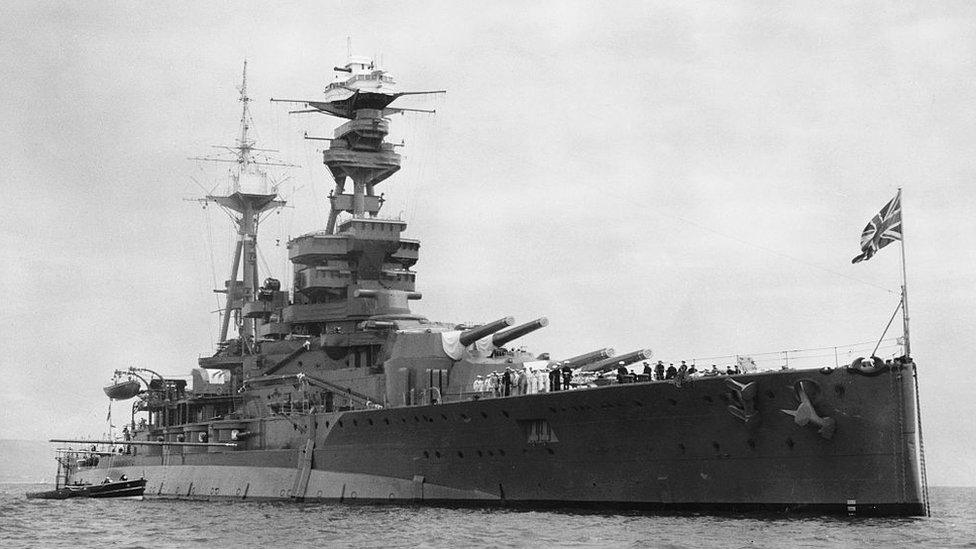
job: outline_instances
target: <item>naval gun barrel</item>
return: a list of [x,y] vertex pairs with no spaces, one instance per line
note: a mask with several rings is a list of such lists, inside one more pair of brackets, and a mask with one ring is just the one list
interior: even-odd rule
[[570,368],[575,369],[590,363],[601,360],[607,359],[615,355],[615,350],[612,348],[606,348],[586,353],[558,362],[561,367],[569,366]]
[[514,318],[509,316],[465,331],[460,334],[459,340],[462,346],[467,346],[476,341],[514,324]]
[[503,346],[509,342],[548,325],[548,320],[545,316],[527,323],[502,331],[498,332],[493,335],[492,341],[495,346]]
[[609,358],[586,365],[582,370],[589,371],[594,371],[603,372],[608,371],[618,366],[622,363],[628,365],[642,360],[649,359],[653,354],[650,349],[643,349],[631,352],[615,357]]

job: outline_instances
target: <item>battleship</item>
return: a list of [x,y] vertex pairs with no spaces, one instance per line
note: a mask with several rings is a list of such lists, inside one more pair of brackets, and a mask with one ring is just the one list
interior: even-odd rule
[[400,97],[441,91],[400,91],[393,76],[368,58],[350,56],[319,99],[273,100],[301,104],[297,113],[318,113],[341,121],[331,137],[304,136],[326,142],[321,159],[334,181],[325,228],[290,239],[286,245],[293,272],[290,289],[259,273],[256,246],[261,215],[285,204],[265,167],[272,164],[250,136],[246,71],[239,95],[243,106],[240,133],[233,153],[231,191],[203,199],[231,213],[237,232],[229,278],[219,292],[224,296],[217,352],[199,359],[191,380],[171,379],[142,367],[116,371],[106,396],[133,404],[122,435],[104,440],[53,439],[92,448],[92,455],[66,463],[63,484],[97,485],[105,479],[145,479],[145,498],[365,502],[441,505],[493,505],[726,512],[755,511],[833,513],[853,515],[926,515],[928,508],[916,372],[906,341],[901,355],[886,361],[872,357],[830,367],[763,370],[746,367],[708,376],[630,371],[653,356],[647,348],[618,354],[610,347],[563,359],[525,351],[516,340],[549,324],[545,317],[519,324],[510,316],[472,325],[430,320],[411,311],[411,302],[422,298],[415,281],[420,241],[404,237],[406,221],[380,215],[385,196],[376,193],[401,168],[401,156],[388,138],[393,115],[414,110],[396,106]]

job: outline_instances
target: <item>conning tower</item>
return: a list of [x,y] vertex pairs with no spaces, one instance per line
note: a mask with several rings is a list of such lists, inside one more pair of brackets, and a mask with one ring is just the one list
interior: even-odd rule
[[325,87],[325,98],[315,101],[284,101],[305,103],[310,109],[302,112],[318,112],[348,120],[335,129],[332,137],[305,137],[329,142],[329,147],[323,151],[323,162],[335,180],[335,187],[329,195],[330,211],[326,230],[298,236],[289,242],[289,258],[294,264],[294,301],[282,314],[295,333],[316,336],[322,334],[351,334],[357,331],[357,324],[368,319],[375,328],[399,320],[423,320],[410,312],[408,301],[422,297],[415,290],[416,273],[410,270],[419,258],[420,241],[400,237],[407,225],[403,220],[379,217],[384,198],[376,194],[375,187],[399,170],[401,158],[394,150],[397,145],[387,142],[390,115],[412,109],[389,108],[392,102],[404,95],[441,92],[397,92],[393,76],[376,66],[369,58],[350,56],[345,67],[336,67],[336,80]]

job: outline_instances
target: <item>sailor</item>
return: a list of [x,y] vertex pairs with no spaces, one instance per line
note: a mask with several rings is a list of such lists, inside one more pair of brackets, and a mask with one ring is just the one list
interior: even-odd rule
[[714,363],[712,366],[712,370],[710,373],[710,375],[714,375],[715,376],[720,375],[720,373],[716,365]]
[[572,380],[573,374],[573,370],[567,365],[562,368],[562,383],[565,390],[570,389],[570,384]]
[[504,396],[510,396],[511,392],[512,382],[512,370],[509,366],[502,375],[503,393]]
[[625,365],[624,361],[620,361],[618,364],[617,373],[616,378],[617,376],[617,382],[622,384],[626,382],[626,378],[629,374],[629,372]]
[[688,367],[684,360],[682,361],[680,366],[678,370],[677,377],[681,382],[686,379],[688,375]]
[[729,365],[728,367],[727,365],[726,374],[729,375],[734,375],[735,372],[734,371],[731,365]]
[[643,364],[643,368],[642,375],[646,376],[646,381],[650,381],[653,377],[653,372],[648,362],[644,361]]
[[473,384],[473,391],[480,394],[484,389],[484,381],[482,375],[478,375],[475,380]]
[[665,368],[662,361],[658,361],[655,367],[655,379],[660,381],[665,379]]
[[688,369],[688,376],[691,377],[696,377],[698,373],[697,369],[696,369],[694,364],[692,364]]
[[548,373],[545,369],[541,369],[534,372],[536,380],[536,393],[544,393],[549,391],[550,386],[548,377]]
[[517,390],[518,394],[528,394],[529,390],[529,370],[525,369],[516,372],[518,376],[517,385]]
[[673,363],[670,363],[668,368],[666,372],[665,379],[669,379],[667,380],[673,379],[676,377],[678,372]]
[[560,370],[558,364],[552,366],[549,372],[550,390],[553,391],[560,391]]

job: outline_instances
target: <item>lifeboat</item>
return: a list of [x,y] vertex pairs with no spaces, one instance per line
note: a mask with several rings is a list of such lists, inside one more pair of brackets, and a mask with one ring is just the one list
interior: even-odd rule
[[103,388],[103,390],[108,397],[113,400],[127,400],[134,397],[139,394],[141,388],[139,380],[130,380],[122,382],[117,382],[109,386]]

